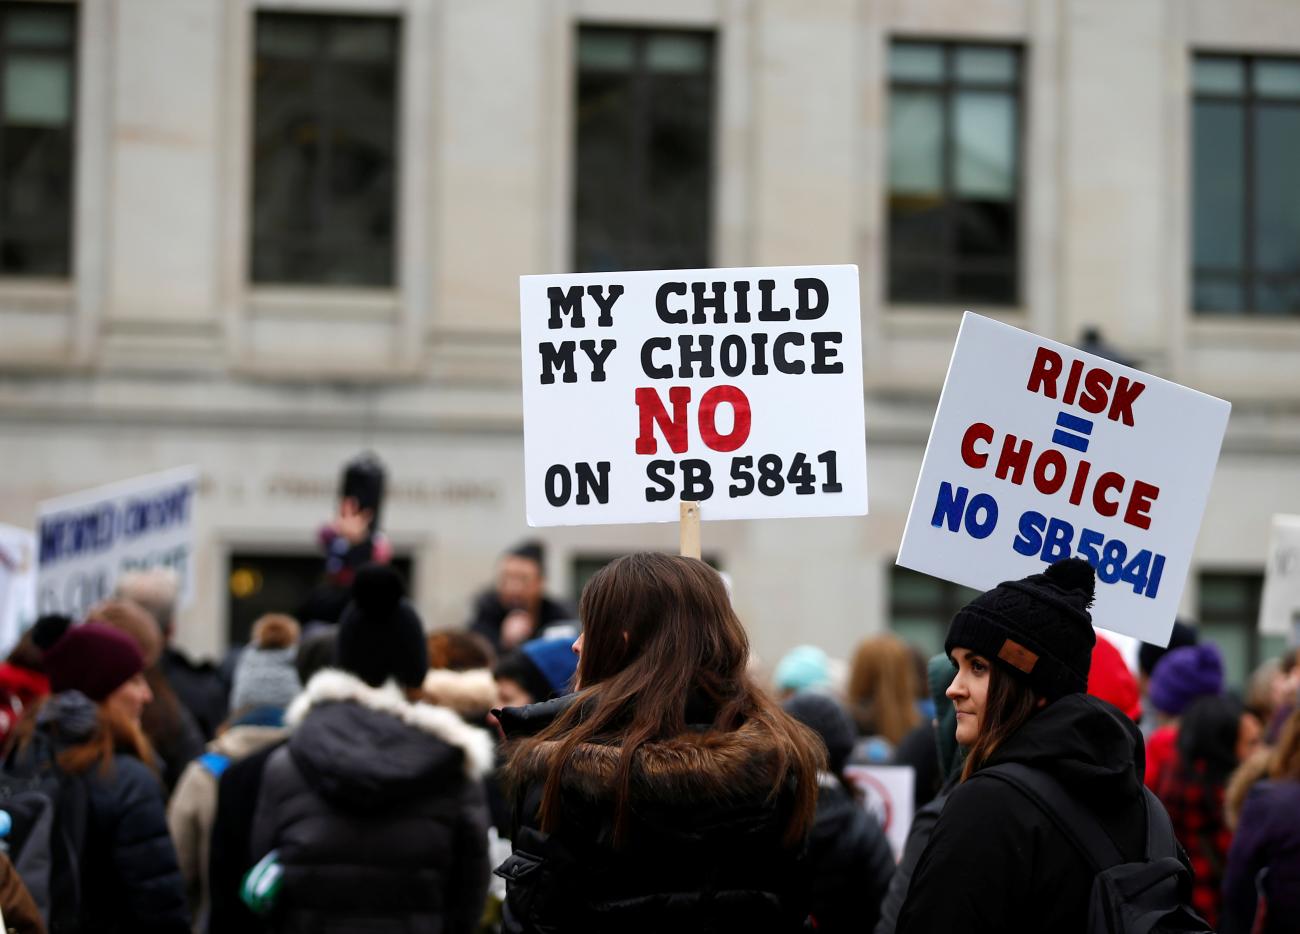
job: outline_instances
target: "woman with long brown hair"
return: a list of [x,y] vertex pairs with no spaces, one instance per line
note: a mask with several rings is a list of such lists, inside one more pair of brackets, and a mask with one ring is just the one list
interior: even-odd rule
[[959,669],[946,693],[956,712],[955,739],[967,752],[960,785],[951,793],[916,866],[896,930],[902,934],[940,931],[1081,933],[1088,929],[1090,900],[1099,867],[1077,846],[1058,821],[1073,819],[1038,804],[1049,797],[1026,787],[1047,788],[1098,827],[1113,845],[1115,864],[1146,860],[1148,809],[1161,806],[1142,786],[1142,738],[1134,723],[1119,710],[1085,693],[1095,637],[1088,610],[1094,597],[1095,575],[1088,562],[1072,557],[1049,566],[1044,573],[1000,584],[961,609],[951,623],[944,648]]
[[917,705],[918,680],[911,651],[903,640],[887,632],[864,640],[854,652],[846,693],[849,708],[861,739],[871,741],[860,745],[866,752],[855,755],[855,761],[884,762],[909,732],[922,722]]
[[5,771],[22,777],[51,773],[62,777],[55,827],[66,826],[73,808],[84,813],[84,835],[74,844],[79,865],[80,894],[73,905],[61,881],[72,878],[61,849],[55,853],[50,930],[185,932],[189,930],[183,885],[165,819],[163,791],[156,772],[154,754],[140,727],[140,715],[152,696],[143,675],[144,660],[136,643],[122,631],[95,621],[72,627],[43,654],[53,693],[25,713],[14,733]]
[[1253,931],[1267,934],[1294,931],[1300,912],[1300,710],[1285,719],[1280,738],[1268,761],[1267,779],[1254,784],[1246,798],[1228,856],[1224,892],[1224,911],[1221,930],[1226,934],[1245,934]]
[[566,931],[675,932],[731,930],[753,932],[799,931],[807,914],[807,891],[799,872],[799,853],[814,816],[824,750],[817,738],[760,690],[748,673],[749,641],[716,571],[696,559],[635,553],[613,561],[591,579],[581,597],[577,693],[553,701],[496,712],[511,747],[506,773],[516,804],[515,853],[496,871],[508,881],[504,928],[510,932]]

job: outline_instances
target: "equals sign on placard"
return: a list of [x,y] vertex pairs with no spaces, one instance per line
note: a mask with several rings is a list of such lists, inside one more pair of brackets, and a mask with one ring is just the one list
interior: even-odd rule
[[1093,428],[1093,422],[1067,412],[1063,411],[1058,414],[1056,421],[1057,428],[1054,432],[1052,440],[1054,444],[1064,446],[1082,452],[1086,452],[1089,445],[1089,437]]

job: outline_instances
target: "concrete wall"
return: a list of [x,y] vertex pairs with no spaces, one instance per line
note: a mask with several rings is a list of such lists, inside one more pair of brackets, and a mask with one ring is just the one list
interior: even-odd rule
[[[1091,324],[1155,373],[1229,399],[1236,407],[1197,552],[1201,568],[1261,568],[1271,514],[1300,508],[1300,320],[1207,322],[1188,312],[1189,72],[1194,49],[1300,51],[1300,6],[1259,0],[659,0],[263,0],[101,0],[82,4],[78,110],[76,270],[70,282],[0,282],[0,521],[30,526],[38,499],[183,463],[200,465],[198,596],[182,623],[181,640],[200,653],[222,648],[229,553],[252,546],[309,551],[342,460],[370,446],[388,462],[397,488],[387,518],[394,540],[416,556],[419,603],[431,624],[456,624],[501,546],[523,534],[516,276],[565,270],[569,258],[574,28],[583,22],[715,27],[720,41],[713,249],[719,265],[858,262],[861,270],[872,515],[864,519],[706,524],[705,547],[722,555],[760,653],[768,658],[809,639],[840,653],[887,621],[887,582],[961,309],[888,307],[883,298],[885,58],[891,35],[1005,39],[1025,44],[1024,305],[998,317],[1066,341]],[[391,12],[403,17],[399,280],[392,290],[257,289],[247,283],[251,41],[254,9]],[[548,530],[555,589],[566,590],[573,556],[676,544],[672,526]]]

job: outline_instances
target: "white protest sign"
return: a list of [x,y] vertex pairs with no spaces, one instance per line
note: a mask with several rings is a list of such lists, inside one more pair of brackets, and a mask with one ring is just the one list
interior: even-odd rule
[[1262,633],[1288,636],[1292,644],[1300,644],[1300,580],[1300,515],[1274,515],[1259,620],[1259,629]]
[[109,596],[118,577],[124,572],[156,566],[170,567],[178,573],[181,586],[180,604],[188,604],[193,592],[193,504],[198,482],[197,468],[184,467],[45,501],[38,505],[37,539],[39,544],[38,605],[41,613],[59,612],[78,618],[97,602]]
[[913,817],[914,803],[915,769],[910,766],[847,766],[844,770],[846,778],[864,793],[864,805],[877,818],[885,832],[896,860],[901,858]]
[[969,312],[964,315],[930,436],[897,564],[980,590],[1043,570],[1044,565],[1073,554],[1086,558],[1097,569],[1097,597],[1092,613],[1096,625],[1160,645],[1167,644],[1185,581],[1229,415],[1229,403]]
[[36,537],[31,531],[0,524],[0,652],[8,651],[36,619]]
[[866,514],[867,496],[858,278],[855,265],[524,276],[520,282],[527,519],[532,526],[678,521],[680,500],[699,502],[703,520]]

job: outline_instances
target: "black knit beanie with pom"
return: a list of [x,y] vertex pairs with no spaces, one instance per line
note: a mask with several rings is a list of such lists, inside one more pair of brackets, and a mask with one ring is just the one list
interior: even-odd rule
[[1039,695],[1051,701],[1071,693],[1086,693],[1095,635],[1088,610],[1094,599],[1095,573],[1089,562],[1079,558],[1067,558],[1051,564],[1044,573],[1003,583],[975,598],[958,612],[949,627],[944,649],[950,656],[957,646],[980,654],[1028,684]]
[[427,648],[421,620],[405,596],[405,584],[400,574],[388,565],[371,564],[362,567],[357,573],[351,589],[351,599],[340,620],[335,658],[338,666],[376,688],[392,678],[405,687],[419,688],[427,671]]

